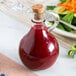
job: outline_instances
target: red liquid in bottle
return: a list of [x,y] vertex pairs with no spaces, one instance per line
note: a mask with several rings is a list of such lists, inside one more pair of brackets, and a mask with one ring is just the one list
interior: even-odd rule
[[59,47],[57,42],[53,35],[48,32],[47,31],[46,27],[42,25],[34,25],[36,26],[32,27],[28,34],[26,36],[25,35],[21,41],[19,49],[19,54],[21,59],[24,64],[24,65],[33,70],[43,70],[48,68],[54,64],[58,56],[59,52]]

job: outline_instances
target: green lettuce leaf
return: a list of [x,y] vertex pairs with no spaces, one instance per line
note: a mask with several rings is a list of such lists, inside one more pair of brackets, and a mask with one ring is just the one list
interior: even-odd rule
[[72,24],[76,26],[76,17],[73,17]]
[[[71,24],[73,19],[73,9],[69,14],[65,15],[62,19],[64,21]],[[65,27],[66,31],[71,32],[72,30],[69,26],[65,25],[64,24],[64,29]]]
[[62,29],[60,30],[65,30],[63,26],[63,24],[59,23],[57,26],[57,28]]
[[49,10],[53,10],[56,6],[47,6],[46,9]]
[[61,3],[63,3],[67,1],[68,0],[60,0]]

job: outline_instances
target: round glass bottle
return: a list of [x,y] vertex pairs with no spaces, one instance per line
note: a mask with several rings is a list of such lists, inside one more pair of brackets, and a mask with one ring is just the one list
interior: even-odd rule
[[35,4],[37,5],[32,6],[32,9],[34,13],[34,19],[32,21],[34,24],[33,28],[32,26],[31,28],[27,35],[25,35],[22,39],[20,43],[19,50],[19,52],[20,58],[24,65],[33,70],[43,70],[48,68],[54,64],[59,54],[59,46],[56,39],[55,38],[51,33],[49,33],[48,29],[45,25],[45,21],[43,17],[44,10],[43,9],[43,5],[39,4]]

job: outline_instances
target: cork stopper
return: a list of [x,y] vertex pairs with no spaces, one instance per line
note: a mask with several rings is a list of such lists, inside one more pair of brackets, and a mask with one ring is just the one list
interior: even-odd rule
[[44,9],[42,4],[35,4],[37,5],[33,5],[32,8],[33,12],[35,13],[34,18],[36,20],[42,20],[43,18]]

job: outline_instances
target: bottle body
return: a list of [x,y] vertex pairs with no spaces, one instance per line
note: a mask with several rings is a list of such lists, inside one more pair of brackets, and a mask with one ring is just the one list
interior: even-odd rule
[[24,65],[33,70],[43,70],[48,68],[54,64],[59,54],[59,47],[57,41],[53,35],[48,32],[47,33],[47,28],[41,24],[35,24],[37,25],[33,26],[27,35],[23,37],[23,38],[20,43],[19,50],[20,59],[21,59]]

